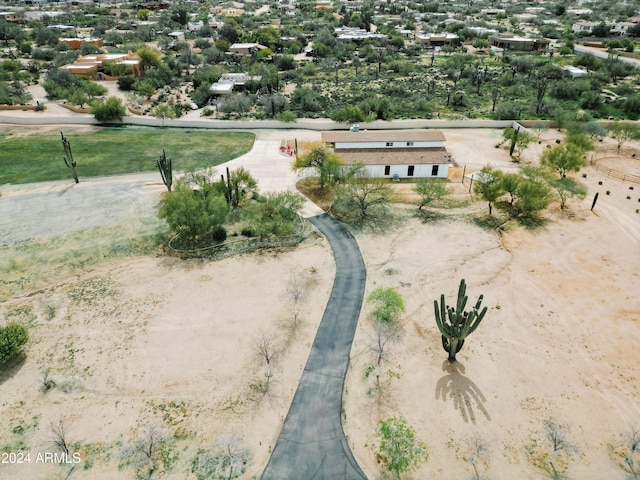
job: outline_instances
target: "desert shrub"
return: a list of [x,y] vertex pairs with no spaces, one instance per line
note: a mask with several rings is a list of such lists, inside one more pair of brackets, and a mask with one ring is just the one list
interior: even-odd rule
[[227,232],[225,228],[222,226],[217,226],[213,231],[211,235],[214,240],[222,242],[222,241],[226,240],[227,236]]
[[26,328],[16,323],[10,323],[4,327],[0,327],[0,364],[11,359],[19,353],[22,347],[28,340],[28,332]]

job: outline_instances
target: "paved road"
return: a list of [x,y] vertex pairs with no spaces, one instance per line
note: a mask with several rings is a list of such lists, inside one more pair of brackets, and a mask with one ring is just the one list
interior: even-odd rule
[[[574,45],[574,51],[577,53],[588,53],[602,59],[608,59],[609,54],[606,50],[599,48],[583,46],[584,45]],[[617,58],[623,62],[634,66],[635,67],[640,67],[640,60],[633,58],[623,56],[619,55]]]
[[336,266],[334,285],[302,376],[288,414],[268,464],[262,476],[262,480],[362,480],[366,477],[354,459],[344,435],[341,420],[342,399],[345,375],[348,367],[350,351],[362,303],[366,277],[366,269],[356,241],[344,226],[327,215],[323,214],[309,219],[327,238],[333,250]]

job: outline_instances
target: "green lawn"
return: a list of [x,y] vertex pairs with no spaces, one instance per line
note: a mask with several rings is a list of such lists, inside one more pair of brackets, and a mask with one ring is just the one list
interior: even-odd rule
[[[172,157],[174,171],[186,171],[218,165],[248,152],[253,146],[255,135],[247,132],[225,132],[197,129],[184,129],[137,127],[104,128],[89,134],[73,134],[73,127],[64,126],[60,128],[69,140],[80,182],[85,177],[142,172],[156,170],[154,165],[164,146],[168,157]],[[63,162],[64,152],[59,132],[39,133],[36,126],[30,129],[8,127],[0,132],[0,185],[9,183],[16,184],[71,178],[71,172]]]

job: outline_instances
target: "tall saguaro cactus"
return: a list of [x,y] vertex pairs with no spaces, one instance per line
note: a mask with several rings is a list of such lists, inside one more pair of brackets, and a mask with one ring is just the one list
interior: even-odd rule
[[69,141],[61,131],[61,139],[65,153],[65,157],[63,159],[67,167],[71,169],[74,180],[76,184],[79,183],[79,180],[75,169],[76,163],[72,156],[71,147]]
[[456,307],[454,308],[445,304],[445,295],[441,294],[440,304],[434,299],[434,306],[436,322],[439,330],[442,336],[442,344],[444,349],[449,355],[448,359],[450,363],[456,361],[455,355],[459,352],[464,344],[466,337],[475,331],[486,314],[487,308],[486,306],[480,311],[483,295],[480,295],[474,307],[469,311],[464,311],[468,298],[466,294],[466,284],[464,279],[462,279],[459,286]]
[[167,157],[163,147],[162,153],[157,161],[156,160],[155,166],[159,169],[163,182],[168,189],[169,192],[171,192],[172,184],[172,161],[171,157]]

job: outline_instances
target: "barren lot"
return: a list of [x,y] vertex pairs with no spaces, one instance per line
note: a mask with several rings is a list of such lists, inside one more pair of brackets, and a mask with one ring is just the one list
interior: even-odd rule
[[[477,459],[481,478],[550,478],[548,459],[551,448],[543,433],[545,419],[565,424],[578,451],[571,458],[560,452],[555,464],[569,479],[629,478],[622,436],[631,425],[640,426],[637,346],[640,342],[640,214],[640,186],[612,180],[586,167],[589,196],[581,203],[572,202],[567,213],[552,205],[543,225],[533,230],[512,226],[503,231],[485,230],[469,220],[469,214],[483,215],[487,205],[472,203],[453,219],[426,222],[410,217],[398,229],[382,235],[356,235],[367,264],[367,293],[378,286],[397,286],[407,304],[402,337],[391,345],[391,356],[384,360],[380,388],[364,372],[373,361],[370,351],[370,307],[365,305],[356,335],[345,394],[344,427],[354,454],[370,479],[382,475],[375,456],[375,425],[379,419],[402,414],[429,448],[430,458],[412,478],[472,478],[470,442],[481,437],[488,451]],[[326,241],[317,236],[295,250],[241,256],[214,263],[176,260],[159,254],[106,262],[54,281],[40,280],[37,290],[22,290],[0,303],[0,316],[27,324],[32,335],[24,355],[0,374],[0,450],[35,454],[54,450],[51,425],[63,421],[71,449],[82,457],[69,478],[132,479],[148,465],[139,447],[153,429],[162,440],[154,458],[154,478],[196,479],[191,465],[200,448],[215,455],[226,435],[237,434],[251,455],[244,478],[258,477],[265,465],[290,402],[332,286],[334,263]],[[471,302],[482,293],[490,312],[462,349],[455,367],[448,365],[433,318],[433,302],[442,292],[453,302],[460,278],[466,278]],[[497,131],[445,131],[457,163],[470,165],[467,173],[487,162],[509,169],[517,168],[501,150],[492,147],[501,138]],[[0,477],[16,479],[64,479],[73,465],[32,464],[0,464]],[[146,193],[132,203],[131,212],[151,213],[161,185],[140,177],[129,188]],[[277,350],[266,393],[265,363],[256,346],[266,336]],[[293,273],[305,290],[300,300],[300,325],[293,325],[293,302],[287,293]],[[55,199],[59,186],[30,186],[29,195],[43,189]],[[523,162],[535,162],[542,144],[524,152]],[[45,371],[56,386],[45,392],[42,378]],[[601,194],[594,212],[589,211],[595,191]],[[543,138],[551,144],[557,132],[548,131]],[[0,202],[21,194],[12,189]],[[32,237],[20,229],[19,243]],[[470,198],[460,184],[459,199]],[[39,235],[48,227],[34,224]]]

